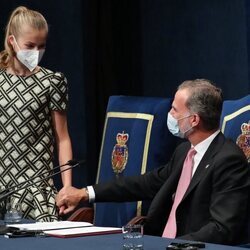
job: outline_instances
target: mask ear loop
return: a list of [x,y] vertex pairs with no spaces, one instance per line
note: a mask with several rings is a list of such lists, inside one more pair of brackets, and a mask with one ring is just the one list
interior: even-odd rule
[[[183,136],[181,137],[186,138],[187,133],[193,129],[194,128],[191,124],[190,126],[191,127],[183,132],[180,130],[180,132]],[[189,115],[178,119],[177,121],[188,118],[192,116],[195,116],[197,114],[189,114]]]
[[189,115],[182,117],[176,120],[179,121],[183,119],[188,118],[191,116],[196,115],[194,114],[189,114]]

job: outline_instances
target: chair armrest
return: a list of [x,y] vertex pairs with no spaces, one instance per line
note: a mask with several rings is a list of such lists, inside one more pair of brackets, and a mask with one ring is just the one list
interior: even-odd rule
[[81,208],[80,208],[73,212],[67,219],[69,221],[82,221],[86,222],[93,223],[94,213],[94,209],[90,207],[83,207]]
[[129,225],[144,224],[146,219],[148,218],[145,216],[137,216],[133,218],[126,224]]

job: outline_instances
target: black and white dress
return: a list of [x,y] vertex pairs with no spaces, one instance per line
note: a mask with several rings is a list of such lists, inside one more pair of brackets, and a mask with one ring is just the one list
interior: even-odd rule
[[47,69],[41,67],[39,71],[27,77],[8,74],[5,69],[0,69],[0,187],[2,190],[23,182],[34,176],[45,174],[32,181],[33,185],[20,191],[16,192],[9,198],[13,202],[17,202],[21,203],[24,217],[41,221],[50,221],[57,220],[58,216],[55,204],[55,197],[56,191],[52,179],[44,181],[36,182],[47,175],[49,171],[53,171],[53,158],[54,138],[51,111],[62,111],[66,110],[67,102],[67,82],[62,73],[55,73]]

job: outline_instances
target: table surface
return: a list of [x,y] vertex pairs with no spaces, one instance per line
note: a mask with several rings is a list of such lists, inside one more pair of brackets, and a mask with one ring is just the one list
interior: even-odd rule
[[[112,249],[122,250],[122,234],[109,234],[111,235],[87,236],[83,237],[67,238],[43,237],[34,237],[12,238],[6,238],[1,235],[0,238],[0,248],[4,250],[68,250],[90,250],[95,249],[108,250]],[[172,242],[181,242],[177,240],[173,240],[159,237],[148,236],[144,236],[144,250],[166,250],[166,247]],[[243,250],[243,248],[212,244],[206,244],[206,250]]]

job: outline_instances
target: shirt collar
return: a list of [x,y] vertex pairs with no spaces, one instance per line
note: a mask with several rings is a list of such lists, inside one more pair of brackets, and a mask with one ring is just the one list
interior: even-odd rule
[[220,132],[220,130],[218,130],[212,134],[207,138],[201,142],[197,144],[194,148],[195,149],[197,153],[201,154],[203,156],[207,150],[211,143],[214,139]]

